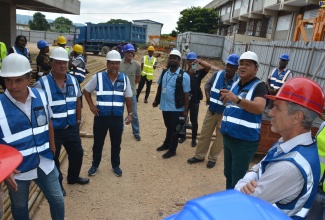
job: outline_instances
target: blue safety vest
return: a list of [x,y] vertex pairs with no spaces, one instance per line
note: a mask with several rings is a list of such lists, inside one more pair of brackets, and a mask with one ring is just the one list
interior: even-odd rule
[[28,49],[25,47],[24,46],[23,53],[18,47],[14,46],[12,47],[14,52],[15,53],[25,56],[28,60],[29,58],[29,54],[30,54]]
[[66,93],[62,93],[61,89],[56,83],[51,74],[47,74],[49,75],[44,76],[39,79],[42,87],[46,92],[48,96],[49,104],[52,110],[53,114],[52,121],[54,129],[60,129],[64,128],[68,126],[75,126],[77,122],[76,116],[77,98],[79,87],[77,80],[72,75],[66,74],[67,79],[66,86]]
[[297,166],[301,173],[304,179],[305,183],[301,192],[297,198],[287,204],[283,204],[279,202],[276,202],[275,205],[293,219],[305,219],[306,216],[313,203],[317,192],[320,175],[320,164],[317,149],[317,145],[315,141],[310,145],[306,146],[302,145],[297,146],[287,153],[281,153],[275,156],[274,157],[274,152],[276,152],[276,147],[277,143],[270,149],[265,159],[261,163],[261,168],[259,172],[260,177],[264,173],[268,164],[271,163],[281,161],[287,161],[291,162]]
[[[227,83],[229,84],[225,84],[224,79],[225,75],[225,71],[223,70],[219,70],[216,75],[215,73],[215,78],[212,85],[210,93],[210,98],[209,111],[214,112],[218,112],[216,113],[222,114],[225,108],[224,104],[223,103],[219,98],[220,98],[220,89],[226,89],[230,90],[233,83],[233,81],[231,80]],[[238,78],[238,76],[236,76],[236,81]]]
[[70,70],[70,74],[76,77],[79,83],[82,83],[84,80],[86,76],[86,66],[84,58],[82,55],[78,55],[75,59],[77,60],[81,60],[82,61],[82,65],[79,67],[75,67],[78,68],[74,71],[73,69]]
[[31,119],[28,118],[25,113],[18,108],[4,93],[0,95],[0,144],[6,144],[15,148],[23,155],[23,161],[17,168],[21,173],[29,171],[37,167],[40,162],[40,155],[49,159],[53,159],[53,154],[50,149],[49,142],[49,116],[46,97],[44,91],[39,90],[32,88],[32,91],[36,97],[31,99]]
[[284,83],[286,80],[288,76],[291,72],[289,69],[286,69],[279,74],[278,68],[275,68],[272,73],[271,75],[270,82],[270,87],[272,90],[276,90],[280,88]]
[[[226,134],[234,138],[250,141],[255,141],[259,140],[260,128],[261,127],[262,115],[250,113],[234,103],[232,103],[225,108],[221,126],[221,133]],[[231,90],[234,94],[239,96],[244,99],[251,100],[253,99],[253,94],[257,85],[262,82],[258,78],[256,80],[247,85],[239,92],[239,79],[233,84]]]
[[120,72],[113,85],[106,72],[104,71],[97,73],[97,84],[96,89],[97,93],[96,95],[97,99],[96,101],[97,107],[100,111],[99,112],[99,116],[123,116],[124,108],[124,104],[125,100],[124,95],[126,88],[127,82],[125,74]]

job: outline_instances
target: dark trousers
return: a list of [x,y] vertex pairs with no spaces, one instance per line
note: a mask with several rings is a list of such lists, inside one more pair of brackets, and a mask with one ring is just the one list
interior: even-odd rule
[[138,99],[141,92],[145,84],[146,84],[146,87],[145,100],[147,100],[149,96],[152,83],[152,80],[148,80],[146,76],[141,76],[141,79],[138,86],[137,91],[137,99]]
[[98,117],[94,117],[93,134],[94,138],[93,153],[93,160],[92,165],[98,168],[101,161],[104,142],[108,131],[110,136],[111,144],[111,164],[113,168],[120,166],[120,159],[121,141],[123,129],[123,116],[112,116],[102,117],[104,116]]
[[199,103],[197,103],[195,104],[189,105],[190,120],[192,125],[192,139],[196,139],[197,138],[198,124],[198,119],[199,107]]
[[56,152],[54,161],[56,165],[59,172],[59,179],[61,183],[63,178],[60,168],[59,158],[62,145],[64,146],[68,155],[69,164],[68,167],[68,173],[67,178],[69,181],[73,181],[77,179],[79,177],[82,164],[83,156],[83,149],[81,143],[80,135],[79,131],[79,127],[80,126],[77,125],[73,126],[69,126],[68,128],[64,129],[55,129],[54,132]]
[[172,152],[176,152],[176,149],[178,145],[178,137],[175,133],[176,131],[176,127],[179,122],[179,117],[180,117],[184,116],[181,114],[184,112],[176,111],[178,112],[166,111],[162,111],[164,122],[166,129],[166,134],[164,142],[164,146],[168,146],[170,151]]
[[257,149],[259,144],[259,140],[257,141],[250,141],[238,139],[231,137],[227,135],[223,135],[224,149],[224,174],[226,178],[226,189],[233,189],[239,180],[244,177],[251,161]]

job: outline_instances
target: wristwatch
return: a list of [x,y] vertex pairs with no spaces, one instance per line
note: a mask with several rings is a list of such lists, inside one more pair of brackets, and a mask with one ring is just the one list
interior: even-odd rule
[[241,96],[237,96],[238,100],[236,103],[236,104],[240,104],[240,103],[242,99],[242,97]]
[[129,113],[127,114],[131,116],[133,115],[133,112],[131,112]]

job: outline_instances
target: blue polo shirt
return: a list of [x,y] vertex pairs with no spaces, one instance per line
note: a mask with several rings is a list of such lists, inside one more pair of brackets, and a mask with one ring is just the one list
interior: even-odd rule
[[[176,84],[176,80],[179,74],[180,70],[180,68],[178,68],[173,74],[170,70],[170,69],[167,70],[162,79],[161,78],[161,74],[158,80],[158,84],[162,83],[162,88],[160,106],[160,110],[165,111],[184,111],[185,109],[184,107],[178,108],[176,108],[175,101],[175,96]],[[184,71],[182,84],[183,86],[183,92],[186,93],[191,91],[190,83],[190,79],[189,75],[185,72]]]

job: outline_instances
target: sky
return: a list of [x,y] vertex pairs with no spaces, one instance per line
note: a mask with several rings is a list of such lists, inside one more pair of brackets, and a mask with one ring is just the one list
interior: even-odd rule
[[[68,18],[74,23],[81,23],[90,22],[94,23],[105,22],[111,19],[122,19],[130,21],[135,20],[149,19],[161,23],[163,23],[162,34],[169,34],[172,30],[176,29],[178,19],[182,10],[193,6],[197,7],[198,6],[203,7],[213,0],[125,0],[115,1],[112,4],[112,1],[98,0],[80,0],[81,4],[80,11],[80,15],[74,15],[40,12],[46,16],[46,19],[52,19],[54,20],[58,17],[62,16]],[[17,10],[17,14],[28,15],[32,16],[36,11]]]

